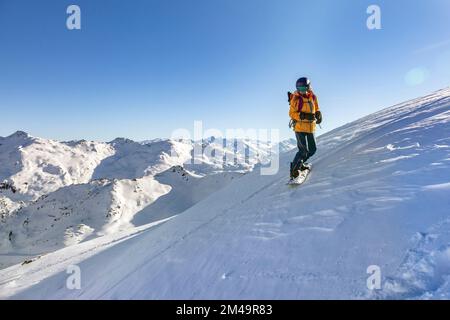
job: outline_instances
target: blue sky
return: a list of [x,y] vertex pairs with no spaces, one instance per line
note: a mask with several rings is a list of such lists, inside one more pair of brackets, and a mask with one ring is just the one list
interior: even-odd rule
[[[288,128],[286,90],[294,90],[295,80],[304,74],[312,79],[325,119],[319,134],[388,106],[450,85],[450,2],[446,0],[412,1],[318,0],[314,1],[292,0],[183,0],[89,0],[42,0],[38,1],[0,0],[0,115],[1,119],[0,136],[6,136],[19,129],[36,136],[65,140],[90,139],[108,141],[120,136],[138,140],[169,136],[177,128],[193,129],[193,120],[202,120],[205,128],[279,128],[284,139],[293,134]],[[66,8],[71,4],[80,5],[82,12],[82,30],[70,31],[66,28]],[[366,9],[371,4],[380,5],[382,12],[382,30],[369,31],[366,26]]]

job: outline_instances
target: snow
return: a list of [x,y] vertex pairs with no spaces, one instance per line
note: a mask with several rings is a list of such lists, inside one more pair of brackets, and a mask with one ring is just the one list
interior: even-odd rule
[[[0,181],[6,181],[0,184],[0,267],[7,267],[27,259],[96,238],[158,221],[179,214],[243,174],[252,170],[256,163],[267,159],[269,146],[264,144],[260,147],[257,142],[241,142],[247,147],[262,155],[243,164],[221,163],[214,158],[204,157],[197,165],[190,162],[193,148],[204,142],[178,141],[159,139],[142,143],[122,138],[118,138],[108,143],[83,141],[62,142],[33,137],[23,132],[18,132],[6,138],[0,138],[0,169]],[[204,145],[231,153],[217,141],[207,141]],[[237,154],[242,162],[246,154]],[[288,147],[290,143],[285,143],[284,148]]]
[[450,299],[450,219],[447,219],[429,229],[427,233],[417,233],[415,240],[417,245],[406,253],[404,260],[395,274],[387,279],[384,291],[380,297],[388,298]]
[[19,192],[10,198],[16,200],[36,200],[41,196],[57,190],[64,186],[88,182],[91,178],[94,170],[101,162],[105,158],[113,154],[114,151],[109,144],[92,142],[80,141],[71,145],[57,141],[32,137],[25,133],[20,131],[8,137],[0,139],[0,161],[2,165],[0,171],[0,181],[7,180],[13,183]]
[[[259,166],[245,172],[219,172],[223,176],[201,175],[216,170],[213,165],[195,172],[177,167],[145,177],[178,191],[163,195],[146,207],[143,214],[126,214],[125,222],[132,216],[144,223],[156,219],[157,226],[141,226],[139,231],[130,227],[44,255],[29,264],[12,266],[0,271],[0,298],[38,299],[329,299],[450,299],[450,199],[449,195],[450,143],[450,88],[444,90],[388,108],[325,134],[318,139],[318,152],[313,161],[313,169],[306,183],[296,189],[286,186],[289,164],[295,151],[282,152],[280,162],[281,170],[274,176],[260,176]],[[65,286],[68,266],[76,263],[81,269],[81,290],[70,290]],[[382,289],[372,291],[367,288],[367,268],[373,265],[381,267]],[[229,179],[225,186],[204,195],[196,184],[203,180],[207,189],[223,178]],[[182,198],[174,207],[156,204],[165,197],[172,203]],[[186,176],[192,184],[181,184]],[[78,228],[69,231],[77,235]],[[176,183],[170,184],[176,174]]]

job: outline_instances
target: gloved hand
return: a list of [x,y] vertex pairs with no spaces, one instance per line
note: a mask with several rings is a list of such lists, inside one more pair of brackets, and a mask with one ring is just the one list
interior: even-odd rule
[[291,119],[289,123],[289,128],[295,128],[296,124],[296,121],[293,119]]
[[316,122],[317,124],[321,124],[322,120],[322,115],[320,111],[317,111],[315,114]]
[[305,120],[306,118],[306,114],[302,112],[301,111],[299,115],[300,119],[301,120]]

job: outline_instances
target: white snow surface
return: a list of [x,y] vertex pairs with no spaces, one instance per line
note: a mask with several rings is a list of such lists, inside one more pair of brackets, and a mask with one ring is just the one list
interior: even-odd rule
[[[240,140],[243,150],[224,149],[222,141],[209,139],[203,142],[177,141],[160,139],[141,143],[122,138],[118,138],[108,143],[81,141],[62,142],[33,137],[24,132],[18,132],[0,140],[0,269],[22,262],[27,259],[99,237],[138,227],[177,215],[226,185],[233,180],[252,170],[257,162],[267,162],[271,144]],[[195,146],[236,154],[239,161],[235,164],[230,160],[225,163],[207,152],[197,163],[192,163],[191,155]],[[255,151],[258,156],[245,160],[246,148]],[[291,145],[287,141],[282,148]]]
[[[318,154],[312,159],[313,169],[304,185],[294,188],[286,185],[289,165],[295,151],[281,154],[281,168],[276,175],[262,176],[257,168],[237,179],[230,178],[226,186],[194,201],[192,193],[180,183],[173,184],[179,189],[181,201],[165,215],[158,215],[162,206],[147,206],[141,216],[130,214],[143,225],[137,229],[131,227],[67,247],[0,271],[0,297],[24,299],[339,299],[450,299],[450,89],[445,89],[424,97],[393,106],[332,131],[318,138]],[[75,263],[81,269],[81,290],[69,290],[66,285],[67,267]],[[381,289],[372,291],[367,288],[367,267],[378,265],[381,271]],[[181,167],[145,177],[165,185],[171,174],[185,171]],[[91,188],[106,188],[108,182],[90,181]],[[198,189],[195,174],[188,174],[193,180],[192,189]],[[205,185],[214,185],[216,180],[210,176]],[[132,179],[129,171],[124,170],[123,179]],[[125,201],[130,192],[126,190],[121,198]],[[175,192],[168,198],[178,199]],[[129,181],[123,188],[132,188]]]

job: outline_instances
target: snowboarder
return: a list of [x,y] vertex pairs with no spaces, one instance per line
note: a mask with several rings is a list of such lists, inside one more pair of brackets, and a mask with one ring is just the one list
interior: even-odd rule
[[290,166],[290,177],[292,181],[299,176],[300,172],[311,169],[311,167],[306,161],[316,153],[316,144],[314,134],[316,127],[316,123],[319,124],[322,122],[322,115],[319,109],[319,105],[316,95],[312,92],[310,79],[303,77],[297,80],[296,85],[297,90],[294,94],[288,93],[290,106],[289,115],[291,119],[290,126],[294,131],[296,136],[297,144],[299,150]]

